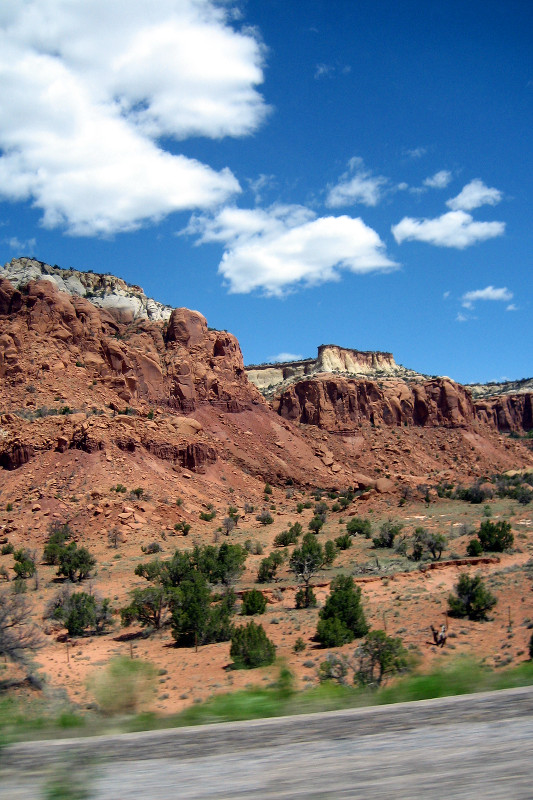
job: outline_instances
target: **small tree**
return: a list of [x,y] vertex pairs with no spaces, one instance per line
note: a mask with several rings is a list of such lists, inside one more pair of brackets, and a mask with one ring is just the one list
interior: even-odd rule
[[131,601],[129,605],[120,610],[123,627],[128,627],[133,621],[137,622],[143,627],[149,627],[157,630],[161,627],[168,604],[169,599],[167,590],[160,585],[156,585],[143,589],[135,589],[130,593]]
[[43,554],[45,563],[51,565],[58,565],[61,552],[64,548],[67,542],[73,538],[73,533],[67,523],[53,523],[50,527],[49,532],[49,536],[45,545]]
[[276,647],[268,637],[262,625],[250,621],[246,626],[237,627],[234,631],[231,640],[230,655],[233,659],[235,668],[240,669],[244,668],[246,669],[269,665],[274,661]]
[[325,523],[325,521],[321,515],[315,515],[310,521],[308,525],[310,531],[312,531],[317,534],[318,534]]
[[269,555],[261,560],[258,572],[257,579],[257,583],[267,583],[271,582],[275,579],[278,569],[283,563],[283,555],[279,552],[273,552]]
[[361,602],[361,589],[355,585],[352,576],[340,575],[331,582],[331,592],[319,614],[319,619],[316,636],[323,646],[332,647],[341,645],[363,636],[367,633],[368,628]]
[[6,658],[16,663],[22,664],[26,663],[28,653],[33,651],[41,645],[41,640],[37,629],[33,623],[31,613],[31,608],[23,595],[4,592],[0,596],[0,657]]
[[222,526],[223,532],[227,535],[236,528],[236,522],[234,516],[227,516],[222,522]]
[[251,590],[244,592],[242,598],[242,603],[241,614],[247,616],[260,615],[265,612],[267,604],[266,600],[262,592],[256,589],[251,589]]
[[468,544],[466,550],[468,556],[472,557],[476,557],[480,556],[483,552],[483,548],[479,539],[473,537]]
[[326,540],[324,547],[324,565],[330,566],[334,561],[338,555],[338,551],[335,542],[332,540]]
[[477,535],[484,551],[497,552],[501,552],[512,547],[514,541],[514,537],[511,531],[511,527],[510,523],[505,521],[493,522],[489,520],[485,520],[481,525]]
[[380,533],[378,537],[373,538],[373,544],[375,548],[392,548],[394,544],[394,539],[400,532],[403,527],[401,523],[394,523],[390,520],[383,523],[380,528]]
[[59,557],[59,565],[57,575],[64,576],[71,582],[80,582],[89,576],[96,563],[95,559],[85,547],[78,548],[76,542],[72,542],[60,550]]
[[304,537],[301,548],[295,548],[290,558],[289,564],[291,570],[295,575],[298,581],[303,582],[306,601],[302,607],[309,607],[310,603],[310,582],[312,578],[324,564],[324,550],[320,544],[313,535],[308,533]]
[[335,539],[335,544],[339,550],[344,550],[349,549],[352,545],[352,541],[350,535],[347,533],[345,533]]
[[18,579],[26,579],[31,577],[36,573],[35,554],[24,548],[20,548],[14,552],[14,556],[15,562],[13,568]]
[[455,588],[455,594],[450,594],[448,599],[449,611],[451,616],[473,620],[483,620],[487,619],[487,613],[497,604],[497,599],[485,586],[480,576],[471,577],[466,573],[462,573]]
[[400,638],[389,637],[383,630],[373,630],[368,633],[358,650],[359,665],[354,678],[362,685],[373,686],[380,686],[386,677],[407,670],[409,663],[409,656]]
[[267,510],[263,510],[261,513],[256,516],[257,521],[258,521],[263,525],[268,525],[273,523],[273,518]]

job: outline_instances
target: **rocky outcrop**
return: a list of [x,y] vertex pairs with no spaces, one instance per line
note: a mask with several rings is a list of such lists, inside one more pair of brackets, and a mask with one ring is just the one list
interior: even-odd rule
[[475,401],[475,411],[477,419],[496,428],[500,432],[511,432],[520,433],[527,432],[533,429],[533,392],[514,395],[501,395],[494,397]]
[[274,401],[273,408],[284,418],[334,431],[344,430],[365,424],[395,426],[409,425],[424,426],[465,427],[471,425],[475,416],[473,403],[469,394],[463,387],[447,379],[434,379],[417,383],[394,380],[380,382],[348,379],[331,376],[302,381],[290,387]]
[[[28,258],[14,259],[0,269],[0,278],[7,279],[16,288],[26,287],[30,282],[45,280],[51,283],[60,291],[67,294],[88,299],[96,306],[109,311],[120,323],[129,323],[138,319],[147,319],[155,321],[166,321],[170,316],[172,309],[146,296],[141,287],[129,284],[123,280],[112,275],[78,271],[73,269],[63,269],[57,266],[51,266],[37,260]],[[2,299],[0,294],[0,310],[2,306]]]
[[279,393],[292,384],[306,377],[311,377],[326,373],[337,374],[346,377],[363,377],[376,378],[386,377],[421,378],[420,374],[395,363],[393,353],[376,351],[362,351],[340,347],[336,345],[320,345],[317,358],[274,364],[253,365],[246,368],[249,380],[267,397],[271,397],[275,393]]

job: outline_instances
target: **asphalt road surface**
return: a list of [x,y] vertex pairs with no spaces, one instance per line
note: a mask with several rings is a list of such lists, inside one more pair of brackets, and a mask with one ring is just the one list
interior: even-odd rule
[[38,800],[46,797],[46,782],[57,778],[65,787],[79,779],[94,800],[184,800],[204,798],[211,800],[268,800],[272,798],[318,800],[329,798],[408,800],[479,800],[531,800],[533,796],[533,687],[379,707],[246,722],[210,725],[144,733],[19,744],[4,749],[0,756],[0,800]]

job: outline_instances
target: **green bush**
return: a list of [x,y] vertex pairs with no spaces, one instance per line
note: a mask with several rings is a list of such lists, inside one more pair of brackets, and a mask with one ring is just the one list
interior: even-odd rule
[[246,626],[240,626],[234,630],[231,640],[230,655],[233,660],[235,668],[240,669],[254,668],[271,664],[275,658],[275,645],[268,637],[262,625],[250,621]]
[[390,520],[383,523],[380,528],[380,533],[378,537],[373,538],[373,544],[375,548],[393,548],[395,537],[399,534],[403,526],[401,523],[394,523]]
[[14,546],[12,543],[8,542],[1,547],[0,554],[2,555],[6,555],[14,553]]
[[501,552],[512,547],[514,541],[514,537],[511,531],[511,527],[510,523],[505,521],[493,522],[486,520],[480,524],[480,528],[477,534],[479,540],[484,551],[497,552]]
[[32,577],[36,571],[36,565],[34,559],[28,550],[21,548],[14,552],[14,556],[15,562],[13,567],[17,578],[22,579],[26,579]]
[[292,525],[288,530],[282,532],[275,537],[274,542],[274,546],[286,546],[297,543],[299,537],[303,531],[302,525],[297,522]]
[[323,646],[330,647],[341,645],[363,636],[367,633],[368,628],[361,602],[361,589],[355,585],[351,576],[340,575],[331,581],[331,591],[323,608],[320,610],[316,636]]
[[273,581],[279,568],[283,562],[283,555],[279,552],[273,552],[269,555],[261,560],[258,572],[257,579],[257,583],[268,583]]
[[391,675],[407,671],[410,662],[409,655],[400,638],[389,637],[383,630],[371,630],[358,649],[357,655],[359,660],[358,668],[355,674],[355,679],[360,685],[373,686],[379,687],[385,678]]
[[351,536],[347,533],[345,533],[335,539],[335,544],[339,550],[346,550],[352,547],[352,541]]
[[258,521],[263,525],[268,525],[273,523],[273,518],[269,513],[269,512],[265,510],[260,513],[260,514],[256,516],[256,520]]
[[242,598],[242,606],[241,611],[242,615],[250,616],[263,614],[266,610],[267,602],[262,592],[256,589],[251,589],[251,590],[244,592]]
[[295,596],[295,605],[296,609],[309,608],[313,608],[317,606],[317,600],[314,592],[311,587],[297,589]]
[[466,551],[468,556],[472,557],[476,557],[480,556],[483,552],[483,548],[478,538],[474,538],[468,543]]
[[332,539],[325,542],[324,549],[324,565],[331,565],[334,561],[338,555],[338,551],[335,543]]
[[487,619],[487,613],[497,604],[497,599],[485,586],[480,576],[471,577],[466,573],[462,573],[455,588],[455,594],[450,594],[448,600],[449,612],[451,616],[473,620],[483,620]]
[[315,515],[310,521],[308,525],[309,530],[317,534],[319,533],[321,529],[324,525],[324,519],[320,515]]
[[369,520],[364,519],[360,517],[355,516],[350,519],[346,525],[347,532],[351,535],[364,535],[368,540],[371,535],[371,524]]
[[85,547],[78,547],[74,541],[59,550],[58,559],[58,568],[57,575],[66,577],[72,582],[81,581],[88,577],[96,564],[96,560]]

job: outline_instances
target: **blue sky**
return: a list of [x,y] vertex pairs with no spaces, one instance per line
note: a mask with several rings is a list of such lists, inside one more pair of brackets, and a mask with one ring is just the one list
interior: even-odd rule
[[210,326],[228,329],[239,337],[246,364],[284,356],[312,357],[321,342],[365,350],[390,350],[403,365],[431,374],[446,374],[462,382],[531,376],[532,251],[533,7],[522,0],[449,2],[362,0],[254,0],[218,3],[199,0],[4,0],[0,9],[0,263],[25,254],[59,266],[115,273],[164,303],[201,310]]

